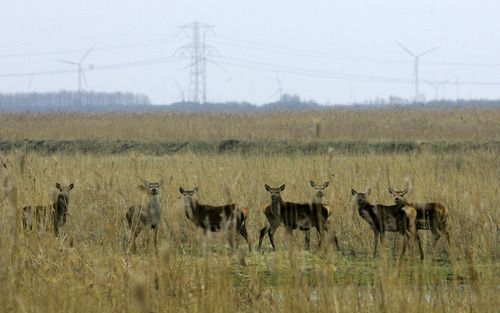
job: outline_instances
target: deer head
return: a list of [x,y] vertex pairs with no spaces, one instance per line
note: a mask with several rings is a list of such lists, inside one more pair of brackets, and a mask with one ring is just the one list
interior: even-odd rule
[[310,180],[310,186],[315,189],[315,198],[320,199],[324,197],[324,194],[327,187],[329,186],[330,182],[331,181],[327,181],[325,182],[321,185],[317,185],[314,181]]
[[355,199],[358,205],[361,205],[368,202],[367,198],[369,195],[371,191],[371,189],[369,188],[366,193],[360,193],[356,191],[353,189],[351,189],[351,192]]
[[409,192],[409,188],[407,184],[404,189],[399,190],[397,189],[393,189],[390,185],[388,188],[389,193],[393,196],[394,200],[395,203],[398,204],[403,203],[405,200],[405,195]]
[[275,201],[281,198],[281,197],[280,193],[285,189],[285,185],[284,184],[277,188],[273,188],[266,184],[265,183],[265,188],[271,195],[272,202],[273,201]]
[[146,191],[151,195],[157,195],[159,194],[159,190],[162,183],[162,181],[156,182],[149,182],[145,180],[144,180],[142,185],[138,186],[141,187],[139,188]]

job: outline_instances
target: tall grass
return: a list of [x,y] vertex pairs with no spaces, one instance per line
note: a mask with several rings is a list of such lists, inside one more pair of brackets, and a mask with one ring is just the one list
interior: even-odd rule
[[70,113],[50,114],[0,114],[0,140],[18,140],[22,139],[43,140],[49,139],[60,140],[93,139],[102,140],[140,140],[153,141],[222,140],[231,139],[257,141],[270,140],[306,141],[310,140],[357,141],[377,142],[388,141],[500,141],[500,108],[422,109],[393,108],[389,109],[346,110],[340,109],[318,112],[261,113],[249,114],[160,113],[134,114],[74,114]]
[[[0,167],[0,311],[11,312],[357,312],[498,312],[499,243],[500,201],[499,197],[500,161],[495,153],[482,151],[439,154],[424,152],[416,154],[282,155],[202,155],[186,153],[160,157],[137,154],[122,155],[58,154],[47,156],[21,151],[1,155],[8,168]],[[250,208],[249,233],[252,244],[256,246],[259,230],[266,222],[261,209],[270,201],[263,185],[287,184],[283,196],[287,200],[304,202],[311,199],[313,190],[308,185],[309,178],[317,181],[332,180],[325,199],[334,209],[331,222],[338,235],[341,251],[336,251],[329,242],[323,248],[304,251],[303,234],[299,232],[290,239],[281,228],[276,233],[277,252],[272,253],[266,236],[264,253],[246,251],[246,246],[238,236],[239,248],[231,252],[222,233],[206,237],[190,224],[179,205],[178,187],[200,186],[200,202],[218,204],[234,201]],[[411,186],[410,201],[440,201],[450,209],[451,246],[443,239],[435,243],[431,235],[421,231],[427,259],[420,263],[415,246],[402,261],[396,258],[402,242],[397,235],[388,234],[380,256],[372,259],[372,232],[353,208],[350,190],[372,188],[371,201],[389,204],[392,200],[387,190],[388,183],[401,187],[407,180]],[[161,177],[168,183],[161,189],[162,223],[160,230],[158,258],[145,243],[144,234],[139,237],[137,254],[127,251],[129,240],[124,218],[126,208],[135,203],[147,202],[147,197],[138,187],[141,178],[153,180]],[[23,205],[53,202],[55,182],[75,182],[75,190],[71,193],[65,239],[56,239],[52,232],[36,231],[28,232],[20,229],[19,212]]]

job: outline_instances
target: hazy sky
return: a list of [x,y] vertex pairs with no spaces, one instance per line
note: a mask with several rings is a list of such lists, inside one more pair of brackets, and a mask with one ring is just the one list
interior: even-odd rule
[[[0,0],[0,92],[73,90],[77,88],[77,72],[58,73],[62,71],[72,71],[76,68],[56,60],[78,61],[89,47],[95,46],[84,62],[84,69],[93,64],[94,70],[86,69],[87,90],[106,91],[127,91],[145,93],[156,103],[168,103],[181,99],[181,92],[175,80],[187,97],[190,59],[171,59],[177,48],[189,43],[189,38],[179,32],[177,27],[196,20],[214,25],[215,34],[208,33],[207,40],[219,53],[208,66],[208,101],[242,100],[261,103],[278,99],[279,81],[283,92],[295,93],[304,98],[326,103],[349,103],[377,97],[387,97],[391,94],[409,98],[414,96],[414,63],[412,57],[396,44],[397,40],[416,53],[438,46],[440,48],[422,57],[420,65],[421,91],[428,100],[438,96],[449,98],[500,98],[500,0],[421,0],[417,1],[391,0],[320,1],[266,0],[238,1],[207,0],[143,1],[118,0],[52,1]],[[426,80],[439,86],[431,87]]]

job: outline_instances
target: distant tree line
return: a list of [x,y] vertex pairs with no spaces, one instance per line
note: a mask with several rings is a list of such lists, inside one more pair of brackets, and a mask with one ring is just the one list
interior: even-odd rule
[[0,111],[19,112],[27,112],[72,111],[93,111],[108,110],[112,108],[118,109],[125,106],[131,106],[150,105],[151,101],[146,95],[123,92],[95,92],[83,91],[80,93],[76,91],[61,91],[57,92],[50,92],[40,93],[36,92],[24,93],[0,93]]
[[183,112],[244,113],[273,111],[277,112],[292,111],[319,111],[340,108],[347,110],[353,109],[388,108],[400,107],[411,108],[429,108],[480,107],[500,107],[500,100],[487,100],[483,99],[471,100],[439,100],[420,103],[413,103],[409,100],[391,95],[388,99],[378,98],[350,105],[323,105],[316,102],[303,100],[297,95],[283,94],[279,100],[262,105],[258,105],[247,102],[239,102],[235,101],[220,103],[197,103],[186,101],[169,104],[154,105],[146,95],[121,92],[82,92],[81,99],[78,92],[60,91],[61,92],[37,93],[26,93],[0,94],[0,112],[139,112]]

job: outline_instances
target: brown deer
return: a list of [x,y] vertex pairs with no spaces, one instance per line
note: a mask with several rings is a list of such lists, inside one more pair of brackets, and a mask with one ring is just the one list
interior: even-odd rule
[[[324,234],[327,230],[328,224],[327,220],[329,211],[322,203],[304,203],[284,202],[281,196],[281,192],[285,189],[285,185],[275,188],[270,187],[266,183],[265,188],[271,195],[271,204],[265,207],[264,213],[268,221],[265,227],[260,230],[259,241],[259,249],[261,249],[263,238],[267,232],[274,252],[275,251],[274,234],[280,224],[284,226],[290,234],[296,229],[303,231],[308,231],[314,227],[318,231],[319,237],[318,247],[321,245]],[[305,241],[306,239],[306,248],[309,249],[310,245],[310,239],[306,232]]]
[[[316,204],[323,204],[325,208],[326,208],[328,212],[328,216],[327,221],[332,214],[332,210],[330,206],[326,205],[323,200],[326,189],[329,185],[331,181],[326,181],[321,185],[317,185],[314,181],[310,180],[310,185],[314,190],[313,198],[312,199],[311,203]],[[337,248],[338,250],[339,248],[338,241],[335,230],[333,230],[333,239]],[[306,236],[310,236],[310,231],[306,231]]]
[[400,256],[403,257],[405,253],[409,238],[417,240],[421,259],[425,258],[422,250],[420,238],[417,232],[415,223],[417,214],[416,209],[409,205],[399,204],[388,206],[379,204],[373,205],[368,202],[367,198],[370,193],[370,189],[365,193],[359,193],[352,189],[351,192],[355,199],[357,206],[359,215],[370,225],[374,233],[374,257],[376,256],[378,243],[379,239],[382,245],[385,231],[392,232],[398,232],[403,236],[404,240],[403,248]]
[[[199,190],[197,186],[192,190],[186,190],[182,187],[178,188],[183,197],[183,204],[186,217],[197,227],[202,228],[205,233],[209,232],[217,232],[223,229],[231,230],[234,228],[238,231],[248,244],[249,251],[251,251],[251,245],[248,239],[248,235],[246,227],[246,223],[249,213],[249,209],[245,207],[240,207],[233,203],[224,205],[215,206],[206,204],[202,204],[197,200],[196,195]],[[229,242],[231,246],[234,244],[231,236]]]
[[69,198],[69,193],[74,187],[73,183],[67,186],[63,186],[56,182],[56,187],[59,191],[55,202],[50,205],[46,206],[41,205],[24,207],[22,211],[23,215],[23,224],[24,228],[32,229],[34,223],[39,230],[48,227],[47,218],[47,214],[49,214],[49,218],[52,223],[53,229],[56,236],[59,236],[59,230],[66,222],[68,212]]
[[[134,205],[129,208],[126,214],[126,218],[131,232],[131,239],[132,249],[136,251],[136,239],[143,229],[147,231],[147,230],[151,229],[153,232],[155,253],[157,253],[157,243],[158,229],[160,225],[161,212],[159,192],[162,181],[158,182],[153,182],[143,181],[145,182],[139,187],[149,193],[150,199],[148,205]],[[150,237],[148,233],[147,240],[147,246],[149,246]]]
[[394,202],[397,204],[402,204],[412,206],[416,209],[417,213],[416,220],[416,226],[417,230],[430,230],[434,236],[436,241],[440,239],[442,233],[444,233],[448,244],[450,244],[450,236],[447,229],[448,209],[440,203],[435,202],[425,203],[411,203],[406,200],[405,195],[410,191],[407,184],[404,189],[400,190],[394,189],[389,186],[388,189],[389,193],[394,197]]

